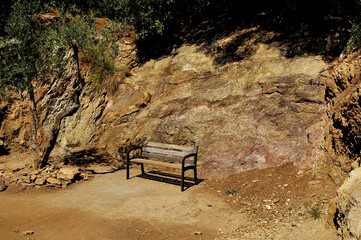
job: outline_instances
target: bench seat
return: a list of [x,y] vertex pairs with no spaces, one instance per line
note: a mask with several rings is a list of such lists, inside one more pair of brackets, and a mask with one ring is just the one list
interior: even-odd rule
[[162,161],[148,159],[138,158],[133,158],[135,159],[131,159],[131,162],[146,164],[161,166],[166,167],[180,169],[182,168],[182,166],[181,164],[177,164],[165,162],[160,162]]
[[[129,167],[131,162],[140,164],[141,168],[142,174],[145,174],[144,168],[144,164],[147,164],[161,166],[169,168],[173,168],[181,170],[181,191],[184,191],[184,173],[188,170],[193,169],[194,173],[194,181],[196,185],[198,183],[197,178],[197,162],[198,146],[193,147],[181,145],[167,144],[163,143],[151,142],[142,142],[144,143],[140,146],[129,149],[127,153],[126,171],[126,179],[129,179]],[[130,152],[141,149],[140,155],[130,158]]]

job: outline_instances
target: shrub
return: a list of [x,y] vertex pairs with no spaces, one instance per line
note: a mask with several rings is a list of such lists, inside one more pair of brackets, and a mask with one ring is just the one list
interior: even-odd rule
[[237,191],[238,193],[238,189],[233,189],[229,190],[226,190],[225,193],[227,194],[231,194],[232,195],[236,193]]
[[316,207],[313,207],[309,209],[306,210],[306,214],[310,215],[312,218],[316,219],[320,218],[321,214],[321,212],[318,206],[314,206]]
[[351,22],[350,21],[351,27],[348,31],[349,31],[350,37],[347,45],[345,48],[344,52],[349,53],[355,50],[356,49],[360,48],[361,44],[361,23]]

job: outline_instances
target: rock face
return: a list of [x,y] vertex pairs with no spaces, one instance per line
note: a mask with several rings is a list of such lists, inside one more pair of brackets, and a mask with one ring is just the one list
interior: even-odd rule
[[361,168],[357,168],[351,172],[348,178],[344,183],[338,190],[336,199],[337,209],[335,216],[335,222],[338,229],[338,233],[345,239],[360,239],[361,235]]
[[0,137],[4,142],[9,144],[14,143],[24,147],[29,147],[29,142],[28,140],[30,136],[30,125],[31,115],[28,106],[25,102],[17,102],[13,104],[6,102],[0,102]]
[[[179,144],[199,144],[200,175],[205,176],[223,176],[255,168],[262,168],[292,162],[300,166],[311,166],[319,150],[319,146],[324,137],[326,112],[324,101],[324,81],[319,74],[327,66],[320,56],[311,56],[287,58],[282,55],[279,49],[262,44],[253,46],[253,52],[243,60],[218,66],[215,62],[216,56],[209,55],[196,46],[183,46],[171,55],[159,60],[152,60],[135,69],[132,75],[117,87],[117,91],[112,95],[105,91],[90,94],[90,87],[86,86],[80,95],[79,101],[80,107],[73,115],[63,119],[55,147],[50,157],[63,161],[73,149],[85,146],[91,146],[108,153],[114,158],[122,159],[127,149],[143,140],[148,140]],[[10,119],[3,120],[2,131],[10,131],[3,127],[10,124]],[[20,143],[19,138],[26,142],[26,136],[11,139]],[[26,121],[20,117],[11,117],[16,122]],[[27,132],[21,128],[14,132]],[[39,106],[44,104],[40,99]]]
[[327,114],[329,118],[326,136],[324,162],[327,163],[323,166],[334,180],[337,184],[341,183],[348,175],[353,168],[359,166],[360,158],[361,137],[359,127],[361,124],[360,103],[361,105],[361,59],[360,52],[357,52],[340,62],[336,63],[334,67],[330,69],[326,84]]
[[263,45],[259,45],[254,55],[243,61],[229,64],[219,67],[215,66],[212,57],[199,50],[196,46],[184,46],[173,55],[158,61],[153,60],[136,69],[133,76],[126,79],[124,84],[120,85],[117,94],[112,97],[104,94],[92,101],[85,93],[81,99],[81,107],[78,112],[64,121],[53,156],[59,155],[71,146],[78,146],[94,143],[110,152],[122,155],[129,146],[134,145],[143,140],[148,140],[182,144],[198,144],[200,148],[201,175],[206,176],[223,176],[259,167],[275,166],[288,162],[294,162],[299,165],[307,165],[311,164],[324,135],[325,108],[323,103],[324,89],[319,73],[326,65],[320,57],[304,57],[289,59],[281,56],[279,50]]

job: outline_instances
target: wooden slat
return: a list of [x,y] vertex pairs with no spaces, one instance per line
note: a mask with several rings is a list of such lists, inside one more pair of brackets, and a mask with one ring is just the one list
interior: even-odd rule
[[174,164],[165,162],[157,161],[146,159],[138,158],[134,158],[136,159],[131,159],[131,162],[141,163],[154,165],[166,167],[173,168],[181,169],[181,165],[179,164]]
[[196,152],[196,147],[193,147],[181,145],[168,144],[155,142],[148,142],[147,141],[146,146],[151,147],[161,148],[175,150],[191,152],[190,153]]
[[189,154],[189,152],[176,151],[172,150],[167,150],[159,148],[149,147],[145,147],[143,150],[143,152],[153,153],[157,154],[161,154],[165,155],[181,157],[183,158],[185,156]]
[[[168,156],[164,155],[157,154],[145,152],[143,152],[143,157],[152,159],[158,159],[162,161],[180,162],[182,162],[183,158],[177,157]],[[190,158],[188,159],[186,159],[185,162],[187,164],[194,164],[194,159]]]

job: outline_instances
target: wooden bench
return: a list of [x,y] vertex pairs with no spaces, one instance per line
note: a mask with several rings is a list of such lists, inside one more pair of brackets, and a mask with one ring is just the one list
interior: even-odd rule
[[[197,162],[198,146],[193,147],[153,142],[143,142],[142,146],[135,147],[128,150],[127,154],[126,171],[126,179],[129,179],[129,166],[131,162],[138,163],[141,165],[142,176],[145,174],[144,169],[144,164],[148,164],[162,166],[164,167],[180,169],[181,171],[181,191],[184,191],[184,173],[188,170],[193,169],[194,173],[194,181],[196,185],[198,181],[197,178]],[[131,152],[138,149],[142,150],[141,151],[140,156],[131,158],[130,155]]]

